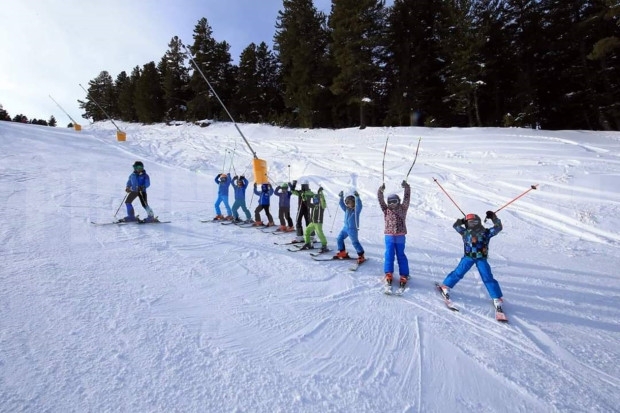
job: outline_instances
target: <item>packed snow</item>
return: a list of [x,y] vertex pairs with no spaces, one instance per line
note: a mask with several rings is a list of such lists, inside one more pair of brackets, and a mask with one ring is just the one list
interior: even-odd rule
[[[333,130],[288,129],[252,124],[238,125],[256,155],[267,162],[269,177],[275,184],[307,178],[312,189],[324,188],[327,201],[324,228],[332,251],[344,217],[337,204],[339,192],[359,191],[364,205],[360,221],[360,239],[369,261],[352,273],[349,261],[315,262],[304,252],[290,252],[281,243],[294,237],[199,221],[213,218],[217,173],[245,174],[251,180],[253,154],[232,123],[217,122],[208,126],[116,124],[127,133],[127,142],[118,142],[110,121],[83,126],[82,131],[0,121],[0,411],[11,412],[611,412],[620,410],[620,331],[618,303],[620,289],[620,133],[491,128],[377,128]],[[497,210],[533,186],[540,185],[498,212],[505,229],[491,240],[489,262],[503,290],[509,324],[495,322],[492,303],[474,267],[453,290],[452,298],[460,313],[449,312],[433,286],[454,268],[463,254],[462,240],[451,224],[464,213]],[[382,295],[384,226],[376,190],[385,181],[387,193],[403,194],[402,180],[412,184],[406,249],[412,278],[403,297]],[[142,160],[150,177],[149,204],[166,224],[93,226],[125,216],[124,188],[134,160]],[[257,204],[249,189],[246,199],[252,213]],[[407,178],[420,137],[418,159]],[[277,218],[277,198],[273,196],[271,211]],[[147,215],[135,200],[136,213]],[[347,250],[356,255],[348,239]]]

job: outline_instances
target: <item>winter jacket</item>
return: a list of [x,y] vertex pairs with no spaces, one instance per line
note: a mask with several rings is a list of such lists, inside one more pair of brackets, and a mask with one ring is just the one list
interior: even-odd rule
[[[259,191],[255,183],[254,189],[254,193],[259,196],[258,203],[260,205],[269,206],[270,204],[270,198],[273,194],[274,193],[273,189],[271,185],[263,184],[261,186],[261,191]],[[267,187],[267,190],[263,189],[263,185]]]
[[362,204],[361,200],[359,196],[355,196],[355,205],[354,209],[348,208],[344,201],[344,197],[340,197],[339,206],[343,210],[345,214],[344,221],[344,228],[349,232],[353,231],[357,231],[359,227],[359,219],[362,208]]
[[288,189],[284,191],[283,192],[282,188],[279,186],[274,189],[274,194],[279,197],[279,208],[286,207],[290,208],[290,201],[292,194],[292,192]]
[[[326,203],[322,190],[319,193],[307,199],[307,205],[310,210],[310,219],[311,223],[323,223],[324,211],[326,207]],[[309,190],[305,192],[310,192]],[[318,203],[316,202],[318,199]]]
[[[249,181],[244,177],[242,178],[238,178],[233,180],[234,193],[234,197],[235,201],[239,200],[240,201],[245,201],[245,195],[246,191]],[[237,183],[240,179],[243,184],[244,185],[239,187]]]
[[384,214],[385,227],[384,234],[389,235],[403,235],[407,234],[406,221],[406,216],[410,201],[410,187],[408,184],[404,189],[404,195],[403,200],[400,204],[394,205],[387,205],[384,199],[383,191],[379,188],[378,195],[379,204]]
[[458,219],[453,225],[453,227],[462,237],[464,245],[464,255],[471,258],[486,258],[488,255],[488,247],[491,238],[499,233],[503,228],[500,218],[495,218],[493,221],[494,226],[490,228],[486,228],[481,224],[473,228],[469,229],[463,224],[461,219]]
[[300,190],[296,190],[290,183],[289,185],[291,186],[292,190],[291,189],[292,194],[297,196],[299,197],[298,202],[298,208],[299,210],[308,209],[309,205],[309,201],[314,195],[313,191],[308,190],[304,191]]
[[229,194],[229,188],[232,182],[230,173],[227,174],[227,179],[225,180],[221,180],[219,173],[215,178],[215,183],[219,184],[218,191],[218,195],[221,196],[228,196]]
[[130,174],[127,182],[126,187],[130,188],[130,190],[135,192],[139,191],[146,192],[146,188],[150,187],[150,178],[145,169],[140,172],[134,172]]

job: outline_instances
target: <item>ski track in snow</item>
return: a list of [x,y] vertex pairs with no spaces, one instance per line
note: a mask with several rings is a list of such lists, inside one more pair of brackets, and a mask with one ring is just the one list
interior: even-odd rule
[[[270,177],[275,183],[304,177],[324,187],[328,201],[324,229],[332,249],[343,220],[336,203],[338,191],[358,189],[364,202],[359,236],[370,260],[353,273],[345,262],[312,262],[305,252],[290,252],[259,231],[198,221],[212,216],[216,189],[212,179],[232,157],[238,174],[251,163],[252,154],[240,142],[233,125],[218,122],[206,128],[126,125],[128,143],[113,142],[114,127],[106,123],[91,125],[78,135],[67,130],[1,122],[0,208],[3,269],[0,278],[0,405],[7,411],[287,411],[517,412],[614,411],[620,402],[617,366],[620,361],[617,301],[620,285],[614,271],[618,266],[620,197],[613,181],[619,174],[619,134],[488,129],[367,128],[363,131],[290,130],[256,125],[241,125],[261,156],[270,161]],[[490,263],[504,290],[509,325],[495,322],[492,305],[475,269],[471,270],[452,293],[460,313],[449,312],[432,286],[457,264],[463,246],[450,225],[461,214],[433,181],[435,177],[467,212],[497,208],[538,182],[540,187],[501,212],[505,230],[491,241]],[[419,158],[408,180],[413,189],[408,221],[407,251],[412,275],[409,288],[402,297],[381,294],[383,266],[383,219],[375,196],[383,171],[381,162],[386,136],[390,135],[385,165],[387,191],[402,194],[401,184],[412,162],[418,137],[422,137]],[[158,225],[91,226],[90,221],[108,222],[119,205],[130,164],[143,158],[152,181],[148,197],[157,215],[173,223]],[[246,199],[251,213],[257,204],[249,189]]]

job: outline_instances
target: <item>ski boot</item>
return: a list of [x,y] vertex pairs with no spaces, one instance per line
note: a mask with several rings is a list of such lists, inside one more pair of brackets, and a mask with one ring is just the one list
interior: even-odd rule
[[337,259],[349,259],[350,257],[346,250],[341,250],[332,258]]

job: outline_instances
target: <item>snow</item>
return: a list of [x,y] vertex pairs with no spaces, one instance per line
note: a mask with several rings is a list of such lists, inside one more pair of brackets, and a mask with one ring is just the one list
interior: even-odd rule
[[[333,130],[286,129],[250,124],[238,125],[260,158],[267,161],[270,178],[276,183],[305,177],[314,189],[323,186],[328,203],[324,228],[332,250],[343,220],[336,194],[358,190],[363,200],[360,239],[370,260],[353,273],[346,262],[315,263],[305,252],[293,253],[274,243],[291,239],[258,231],[198,221],[214,216],[215,175],[223,170],[251,175],[252,155],[232,123],[213,123],[209,127],[118,124],[127,134],[127,142],[116,142],[114,125],[106,122],[83,127],[82,131],[0,122],[0,406],[2,412],[83,412],[88,411],[171,412],[613,412],[620,406],[620,315],[618,310],[620,253],[620,133],[515,129],[376,128]],[[452,296],[461,313],[448,311],[432,286],[454,268],[462,255],[462,241],[451,225],[462,214],[433,180],[440,183],[465,213],[496,210],[534,185],[539,186],[499,212],[505,230],[491,241],[489,262],[503,289],[509,324],[495,322],[491,302],[474,267],[454,289]],[[383,176],[382,154],[388,136],[385,170],[386,193],[399,193],[421,136],[420,154],[408,180],[412,188],[406,249],[411,270],[410,288],[401,298],[381,295],[383,264],[383,218],[375,195]],[[123,199],[126,180],[134,160],[141,159],[152,180],[148,201],[158,216],[170,224],[93,226],[90,222],[110,222]],[[247,201],[252,212],[257,203],[248,190]],[[137,212],[146,215],[136,200]]]

